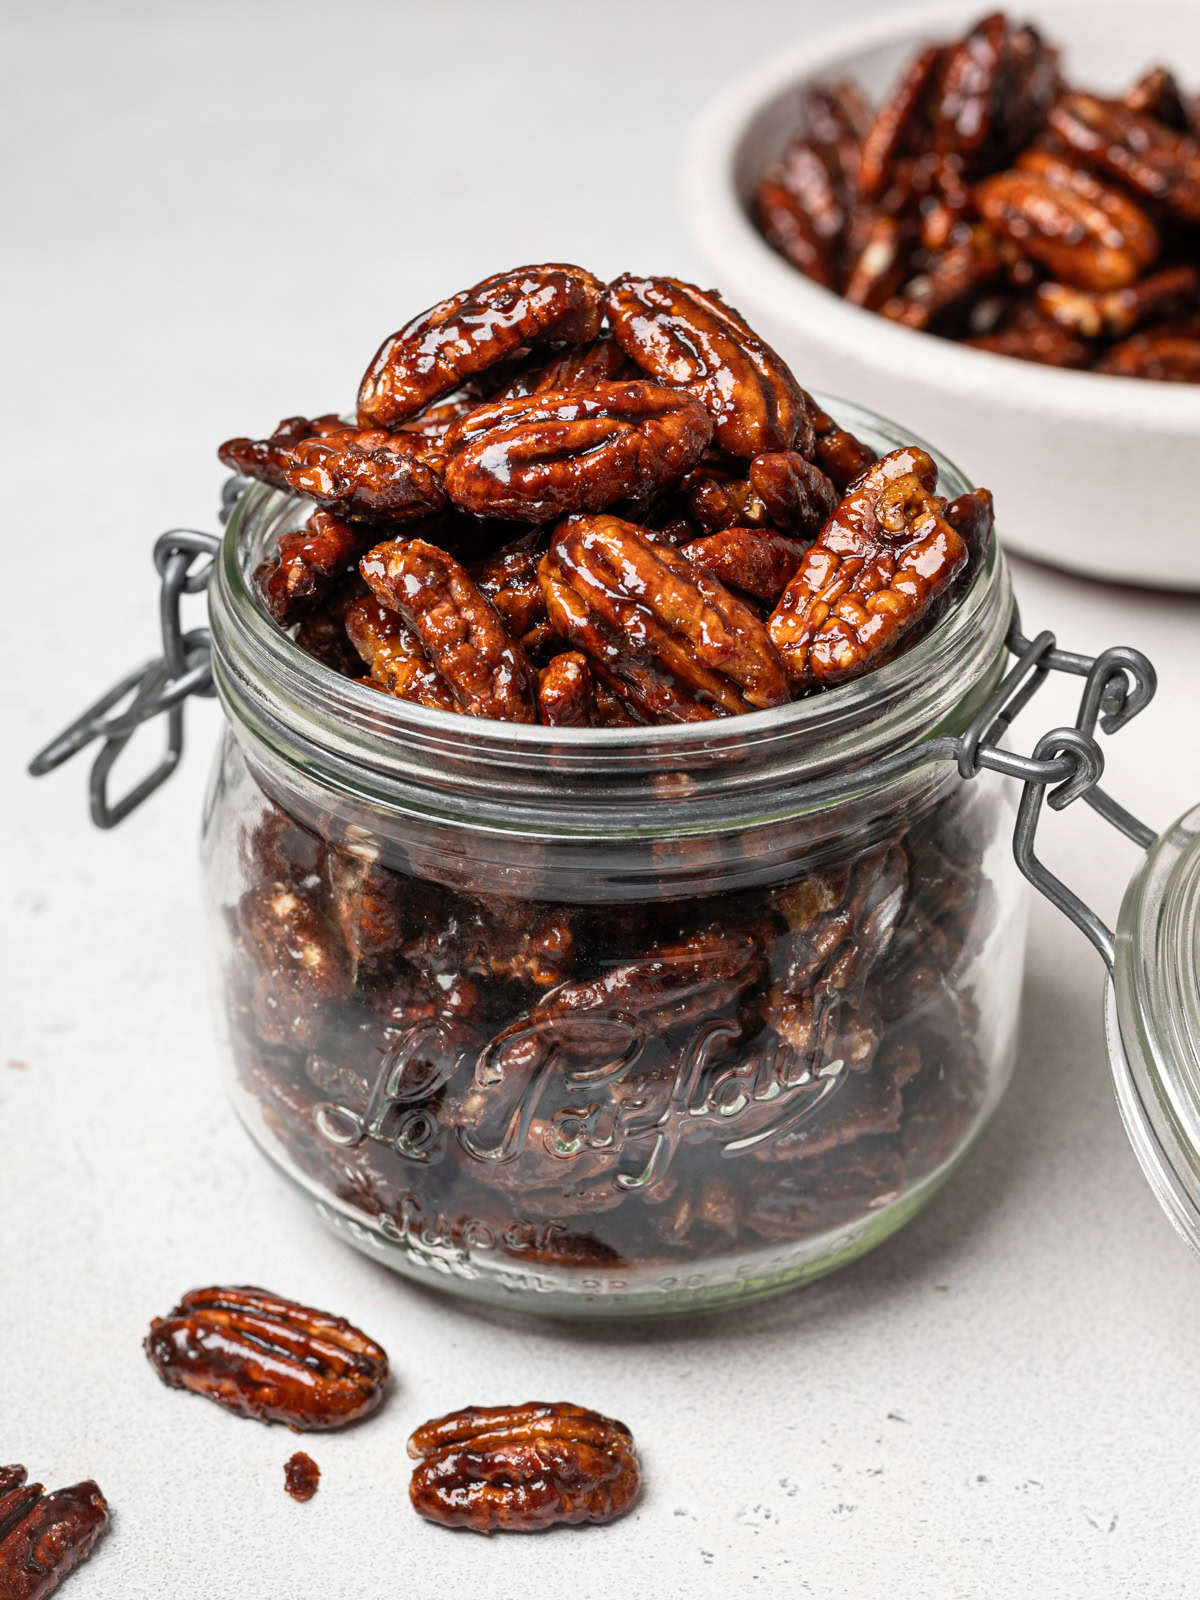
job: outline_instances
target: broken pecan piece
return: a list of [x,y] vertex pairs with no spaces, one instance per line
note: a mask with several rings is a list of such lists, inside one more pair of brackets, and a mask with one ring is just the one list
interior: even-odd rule
[[755,614],[720,583],[643,529],[612,516],[567,518],[556,530],[538,573],[555,630],[618,680],[621,695],[642,711],[669,721],[689,720],[780,705],[788,698],[786,675],[773,645]]
[[163,1383],[200,1394],[244,1417],[284,1423],[299,1432],[335,1428],[365,1416],[380,1404],[388,1375],[388,1357],[381,1347],[345,1320],[249,1286],[190,1290],[165,1319],[154,1319],[143,1348]]
[[284,623],[294,620],[321,600],[362,551],[365,539],[361,529],[325,511],[316,511],[305,527],[281,536],[275,554],[259,565],[255,577],[268,610],[275,619]]
[[449,1527],[463,1527],[478,1532],[532,1532],[560,1523],[609,1522],[626,1509],[640,1487],[640,1467],[630,1431],[624,1424],[573,1404],[532,1402],[512,1407],[471,1407],[428,1422],[414,1432],[408,1442],[408,1454],[420,1463],[414,1470],[409,1488],[413,1507],[421,1516]]
[[285,1464],[285,1492],[299,1502],[307,1502],[315,1496],[319,1486],[320,1470],[316,1462],[305,1452],[295,1452]]
[[533,722],[533,671],[520,644],[509,636],[498,613],[452,555],[420,540],[395,540],[378,545],[363,558],[359,568],[380,604],[400,614],[418,637],[431,665],[450,690],[460,710],[470,715],[520,722]]
[[89,1480],[46,1494],[41,1483],[27,1484],[24,1466],[0,1467],[0,1600],[47,1600],[63,1580],[88,1555],[109,1521],[107,1502],[95,1482]]
[[934,495],[938,468],[925,451],[912,447],[890,452],[861,476],[834,512],[774,610],[767,627],[793,681],[802,687],[840,682],[868,670],[917,621],[968,561],[968,549],[958,531],[941,515],[946,502]]
[[697,461],[712,435],[712,424],[703,406],[689,395],[641,380],[619,383],[599,383],[590,388],[539,392],[482,406],[466,417],[447,435],[446,489],[456,504],[478,515],[544,523],[576,510],[600,510],[620,500],[647,496],[678,479]]
[[392,427],[464,381],[524,347],[548,337],[572,343],[591,342],[600,331],[602,286],[593,275],[574,265],[548,264],[523,267],[491,277],[428,309],[383,342],[361,382],[357,410],[362,427]]
[[538,675],[538,707],[542,723],[554,726],[586,727],[596,725],[596,712],[591,674],[586,656],[576,651],[557,653]]
[[714,442],[729,455],[749,459],[765,451],[795,448],[805,455],[811,454],[813,405],[784,362],[717,293],[671,278],[640,278],[626,273],[610,285],[606,306],[615,337],[626,353],[657,381],[690,391],[700,400],[712,418]]
[[1152,116],[1134,111],[1119,102],[1075,91],[1063,95],[1049,112],[1049,127],[1076,157],[1117,180],[1142,199],[1159,203],[1184,222],[1200,224],[1200,141],[1170,127]]

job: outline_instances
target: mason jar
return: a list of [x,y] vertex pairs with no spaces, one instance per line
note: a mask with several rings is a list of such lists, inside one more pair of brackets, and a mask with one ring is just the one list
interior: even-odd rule
[[[482,1300],[554,1313],[643,1314],[747,1299],[813,1278],[873,1247],[921,1207],[969,1150],[1002,1095],[1013,1061],[1022,965],[1023,887],[1010,847],[1015,802],[1002,777],[966,782],[955,765],[911,752],[969,729],[1004,675],[1012,603],[1004,560],[995,545],[963,601],[902,656],[857,681],[771,711],[684,725],[592,730],[506,724],[424,709],[338,675],[301,650],[263,609],[252,574],[300,504],[259,484],[237,500],[209,584],[213,674],[227,717],[204,816],[203,857],[215,952],[215,995],[235,1107],[251,1136],[332,1229],[401,1272]],[[881,453],[912,440],[891,425],[839,402],[838,415]],[[942,459],[940,491],[953,498],[970,485]]]

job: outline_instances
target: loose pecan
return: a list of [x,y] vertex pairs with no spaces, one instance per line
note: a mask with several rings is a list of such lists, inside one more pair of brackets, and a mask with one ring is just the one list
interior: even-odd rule
[[1063,95],[1049,112],[1049,127],[1068,149],[1092,167],[1116,179],[1142,199],[1155,202],[1186,223],[1200,223],[1200,142],[1186,133],[1179,132],[1150,115],[1134,111],[1119,102],[1076,91]]
[[520,268],[491,277],[428,309],[383,342],[362,380],[357,401],[361,426],[394,427],[436,398],[524,346],[549,338],[575,343],[592,341],[600,331],[602,285],[589,273],[573,265],[551,264]]
[[521,722],[534,721],[532,670],[520,645],[509,636],[499,615],[456,560],[443,550],[419,540],[396,540],[378,545],[363,558],[359,568],[379,603],[399,613],[416,633],[430,663],[453,694],[459,710],[471,715]]
[[275,619],[285,623],[294,620],[326,597],[338,578],[344,575],[361,552],[366,541],[361,529],[325,511],[316,511],[304,528],[284,534],[279,541],[275,554],[259,565],[255,577],[267,608]]
[[247,888],[238,905],[238,926],[254,953],[258,980],[254,1006],[256,1024],[261,1038],[268,1044],[310,1044],[324,1023],[327,1008],[344,995],[348,984],[345,963],[333,933],[308,889],[283,883],[270,883]]
[[995,232],[1011,240],[1063,281],[1081,288],[1101,291],[1125,287],[1154,261],[1160,248],[1158,232],[1146,214],[1128,197],[1087,171],[1041,151],[1029,151],[1019,158],[1016,168],[985,179],[974,190],[981,214]]
[[899,292],[879,307],[883,316],[914,329],[927,329],[947,313],[975,302],[1003,273],[1004,266],[989,229],[975,224],[964,238],[956,240],[934,255],[926,270],[911,277]]
[[938,469],[926,452],[915,447],[891,452],[862,475],[834,512],[774,610],[767,627],[793,681],[801,686],[839,682],[867,671],[912,626],[965,565],[969,554],[961,536],[941,515],[946,502],[934,496]]
[[972,347],[1015,358],[1066,368],[1084,367],[1090,363],[1092,352],[1082,339],[1044,314],[1036,302],[1022,301],[1008,308],[1000,321],[991,331],[968,338],[963,342]]
[[577,651],[558,653],[538,675],[538,707],[542,723],[557,726],[584,727],[596,725],[596,712],[591,675],[587,658]]
[[1167,326],[1144,330],[1113,346],[1096,364],[1096,370],[1113,375],[1169,382],[1200,382],[1200,322],[1175,327]]
[[843,297],[852,304],[876,311],[890,299],[901,283],[907,270],[905,227],[898,218],[881,213],[873,214],[864,212],[856,221],[848,242],[848,268],[842,291]]
[[619,682],[621,696],[642,711],[673,722],[778,705],[787,699],[787,680],[773,645],[753,612],[722,585],[645,531],[612,516],[575,516],[558,526],[539,570],[550,619],[556,630]]
[[458,710],[458,702],[450,687],[431,663],[417,634],[401,616],[369,594],[357,600],[347,613],[345,627],[348,638],[371,672],[372,680],[380,687],[400,698],[440,710]]
[[1052,282],[1040,284],[1036,290],[1038,307],[1061,326],[1090,339],[1124,337],[1147,322],[1181,316],[1200,303],[1200,272],[1193,266],[1181,264],[1160,269],[1124,288],[1100,293],[1091,292]]
[[284,1423],[298,1431],[336,1428],[366,1415],[380,1404],[388,1376],[388,1357],[381,1347],[344,1319],[286,1300],[260,1288],[243,1287],[190,1290],[165,1319],[154,1319],[143,1347],[163,1383],[201,1394],[241,1416]]
[[1058,89],[1057,55],[1031,27],[1014,28],[1000,12],[981,19],[949,52],[941,70],[931,115],[934,149],[955,158],[960,170],[970,177],[1004,164],[1038,131]]
[[307,1502],[315,1496],[319,1486],[320,1470],[316,1462],[305,1452],[295,1452],[285,1464],[285,1492],[298,1502]]
[[755,209],[760,231],[772,247],[802,273],[826,288],[835,288],[835,269],[829,242],[822,237],[801,199],[783,183],[780,168],[769,168],[756,190]]
[[681,477],[699,458],[713,430],[704,408],[691,396],[642,381],[597,384],[591,388],[541,392],[479,407],[447,435],[446,489],[455,503],[475,514],[537,522],[553,520],[572,510],[601,510],[619,500],[648,495]]
[[813,405],[779,355],[755,335],[741,316],[717,294],[671,278],[639,278],[627,273],[610,285],[606,307],[616,340],[633,360],[658,381],[688,390],[700,400],[714,421],[714,442],[729,455],[749,459],[764,451],[794,448],[811,455]]
[[349,517],[409,520],[435,513],[445,505],[445,496],[438,470],[439,458],[419,435],[370,430],[345,429],[341,432],[303,440],[292,446],[282,474],[287,487]]
[[412,1505],[421,1516],[449,1527],[464,1527],[477,1532],[532,1532],[560,1523],[609,1522],[629,1506],[640,1487],[640,1467],[630,1431],[624,1424],[572,1404],[531,1402],[511,1407],[470,1407],[424,1424],[408,1440],[408,1454],[420,1463],[414,1470],[409,1488]]
[[245,477],[262,481],[281,489],[288,488],[284,474],[285,468],[293,462],[293,448],[303,440],[345,432],[348,426],[342,418],[333,412],[314,419],[298,416],[283,419],[271,435],[265,441],[239,437],[228,440],[218,448],[218,456],[221,462],[235,472]]
[[87,1557],[109,1520],[107,1501],[92,1479],[46,1494],[41,1483],[27,1484],[23,1465],[0,1467],[0,1597],[4,1600],[47,1600],[69,1573]]
[[688,542],[680,547],[680,554],[695,565],[714,575],[724,583],[774,605],[799,567],[806,547],[795,540],[765,529],[733,527]]
[[833,482],[816,464],[794,451],[762,453],[751,461],[748,474],[751,487],[763,503],[769,523],[779,532],[807,538],[814,536],[837,505],[838,494]]
[[918,54],[909,64],[889,97],[878,112],[863,140],[860,169],[860,187],[866,199],[878,199],[883,193],[892,175],[897,156],[919,152],[927,136],[929,104],[945,54],[943,47],[931,45]]

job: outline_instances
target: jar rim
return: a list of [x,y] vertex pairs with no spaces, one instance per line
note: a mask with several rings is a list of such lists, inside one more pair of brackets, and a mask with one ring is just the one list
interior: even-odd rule
[[[504,790],[508,809],[520,798],[562,802],[564,787],[584,785],[594,808],[601,790],[609,804],[654,803],[647,779],[687,772],[696,829],[723,824],[705,801],[711,791],[780,790],[858,766],[933,736],[965,728],[998,678],[1011,605],[1007,568],[995,539],[968,593],[929,634],[896,660],[846,684],[779,707],[709,721],[609,729],[579,729],[501,722],[431,709],[385,695],[339,675],[303,651],[266,611],[252,574],[269,541],[305,502],[259,483],[245,490],[234,508],[214,568],[209,600],[216,685],[229,719],[240,734],[277,762],[299,768],[334,789],[366,785],[376,799],[410,806],[413,787],[436,791],[442,805],[450,792],[479,797]],[[959,467],[909,431],[852,403],[819,393],[817,402],[881,452],[903,445],[919,444],[938,462],[940,491],[952,498],[973,486]],[[630,816],[630,828],[658,822]]]

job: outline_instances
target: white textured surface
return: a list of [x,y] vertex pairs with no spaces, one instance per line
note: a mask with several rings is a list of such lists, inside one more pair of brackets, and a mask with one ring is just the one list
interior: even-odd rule
[[[88,828],[80,766],[34,786],[18,761],[154,641],[150,540],[167,525],[213,526],[216,440],[298,410],[342,405],[379,337],[438,294],[519,259],[576,258],[597,269],[696,270],[674,210],[674,166],[692,105],[734,68],[818,15],[812,2],[554,5],[11,6],[3,103],[21,136],[0,270],[13,275],[6,447],[5,940],[0,1102],[0,1452],[57,1485],[95,1474],[116,1508],[112,1533],[65,1591],[79,1600],[334,1600],[393,1596],[887,1596],[889,1600],[1162,1597],[1193,1593],[1200,1389],[1195,1380],[1200,1270],[1158,1212],[1122,1136],[1106,1075],[1097,959],[1048,907],[1034,909],[1022,1060],[1013,1089],[974,1159],[932,1208],[882,1251],[813,1289],[743,1314],[634,1332],[491,1320],[394,1279],[324,1235],[249,1146],[226,1110],[204,1005],[194,837],[216,709],[194,711],[184,773],[112,836]],[[307,1507],[283,1496],[281,1467],[297,1441],[159,1387],[137,1348],[147,1320],[190,1284],[259,1280],[356,1318],[390,1348],[398,1380],[385,1411],[360,1429],[315,1443],[323,1487]],[[407,1508],[404,1440],[412,1424],[458,1403],[566,1396],[624,1416],[643,1444],[647,1491],[635,1514],[608,1529],[488,1542],[419,1524]],[[1018,565],[1025,620],[1084,650],[1122,639],[1153,654],[1163,681],[1158,703],[1110,748],[1111,787],[1137,811],[1163,824],[1200,795],[1197,741],[1164,758],[1169,729],[1194,722],[1200,683],[1196,601],[1090,586]],[[1111,916],[1135,853],[1082,811],[1048,824],[1049,858]],[[1066,695],[1025,715],[1021,742],[1071,712]]]

